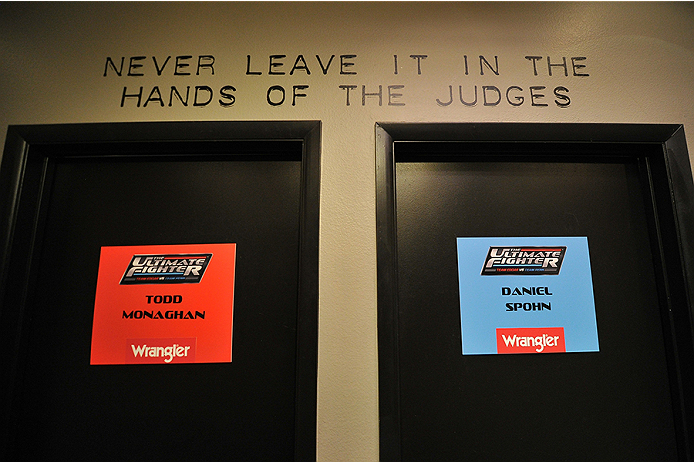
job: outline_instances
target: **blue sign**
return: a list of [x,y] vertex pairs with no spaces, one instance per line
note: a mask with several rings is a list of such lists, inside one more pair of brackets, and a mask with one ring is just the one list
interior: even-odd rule
[[568,237],[466,238],[458,237],[457,244],[463,355],[490,354],[571,352],[588,352],[599,351],[596,317],[587,237]]

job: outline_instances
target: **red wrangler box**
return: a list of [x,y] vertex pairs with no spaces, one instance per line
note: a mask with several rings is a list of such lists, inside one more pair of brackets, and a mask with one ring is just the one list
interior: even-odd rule
[[541,327],[537,328],[496,328],[497,344],[497,353],[502,354],[525,353],[543,353],[566,352],[564,332],[564,327]]

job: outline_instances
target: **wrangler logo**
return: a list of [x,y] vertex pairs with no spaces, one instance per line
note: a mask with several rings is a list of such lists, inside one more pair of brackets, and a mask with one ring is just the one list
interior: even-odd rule
[[151,338],[149,339],[129,339],[125,342],[127,343],[125,364],[138,364],[147,363],[152,364],[161,363],[165,364],[174,363],[191,363],[195,362],[196,338]]
[[541,353],[566,352],[565,344],[564,327],[544,327],[540,328],[496,328],[497,346],[497,353],[502,354],[525,353]]

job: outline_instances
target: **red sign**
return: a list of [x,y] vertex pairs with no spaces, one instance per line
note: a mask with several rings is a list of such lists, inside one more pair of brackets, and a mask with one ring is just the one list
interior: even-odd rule
[[233,309],[236,244],[196,244],[181,245],[102,247],[98,274],[93,325],[90,364],[198,363],[231,362],[232,355]]
[[497,354],[528,353],[543,353],[566,352],[565,344],[564,327],[540,327],[538,328],[496,328],[497,350]]

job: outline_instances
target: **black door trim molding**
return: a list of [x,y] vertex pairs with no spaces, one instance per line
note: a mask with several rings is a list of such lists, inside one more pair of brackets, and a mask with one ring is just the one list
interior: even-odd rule
[[[60,156],[63,146],[77,147],[78,155],[104,157],[124,147],[133,146],[132,156],[157,155],[157,144],[194,146],[204,144],[214,153],[214,144],[236,144],[248,155],[260,154],[252,148],[259,143],[277,148],[282,156],[282,145],[301,143],[302,173],[301,178],[300,257],[297,332],[295,443],[295,461],[316,460],[317,347],[318,341],[318,268],[321,128],[321,121],[212,121],[207,122],[154,122],[30,125],[12,126],[8,128],[0,172],[0,249],[2,256],[0,271],[0,314],[2,338],[0,342],[4,352],[1,388],[2,405],[1,454],[8,443],[12,402],[12,386],[21,357],[19,349],[24,304],[30,283],[32,258],[35,246],[40,244],[41,193],[52,156]],[[297,149],[283,149],[294,156]],[[141,149],[150,145],[154,150]]]
[[[634,146],[633,156],[639,164],[643,180],[651,192],[647,209],[655,242],[654,253],[658,283],[664,289],[661,298],[664,307],[665,334],[670,343],[669,369],[673,392],[673,410],[681,460],[692,461],[692,444],[694,438],[694,343],[694,185],[683,125],[672,124],[556,124],[534,123],[376,123],[375,128],[376,152],[377,295],[378,313],[380,443],[380,460],[385,461],[401,461],[401,447],[399,386],[397,236],[395,198],[395,166],[397,159],[393,144],[401,143],[403,153],[416,143],[464,144],[473,143],[493,148],[495,144],[532,144],[539,147],[550,144],[590,149],[598,145]],[[602,149],[600,154],[590,157],[593,162],[608,161]],[[451,150],[444,156],[464,159],[465,154]]]

